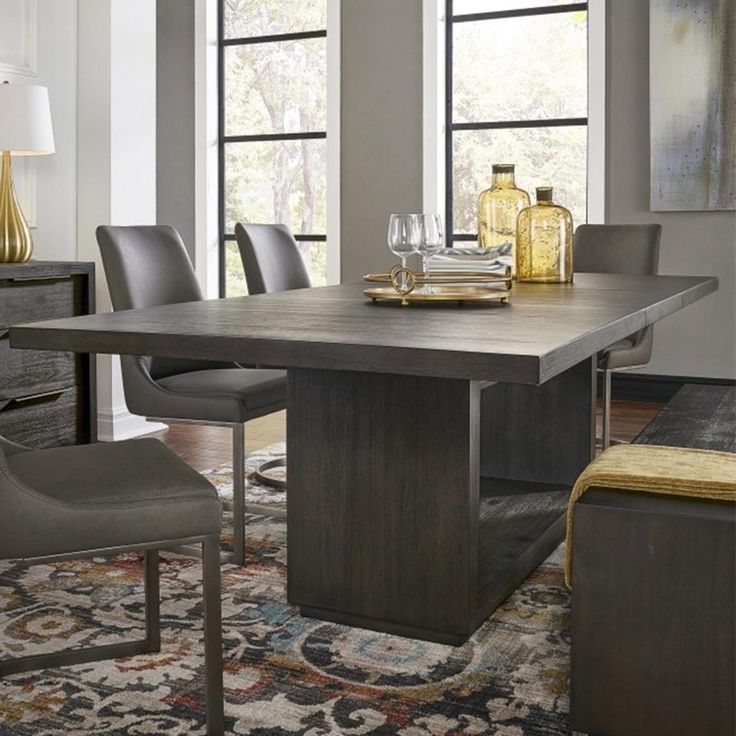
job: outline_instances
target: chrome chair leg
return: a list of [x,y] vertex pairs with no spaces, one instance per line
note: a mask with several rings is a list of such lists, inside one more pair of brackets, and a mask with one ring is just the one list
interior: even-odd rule
[[[263,505],[255,504],[249,505],[245,503],[245,423],[215,422],[174,418],[146,416],[147,421],[171,424],[182,424],[225,427],[232,428],[233,501],[223,500],[223,507],[233,512],[233,553],[221,553],[222,562],[245,566],[245,513],[268,515],[277,518],[286,518],[286,512]],[[201,552],[200,548],[188,545],[172,548],[170,551],[186,555],[199,557]],[[258,468],[256,473],[274,467],[286,465],[286,457],[269,461]],[[286,485],[284,481],[263,476],[263,482],[267,485],[285,489]]]
[[611,395],[612,391],[611,382],[611,377],[612,371],[606,369],[603,372],[603,418],[602,441],[602,446],[604,450],[611,446]]
[[221,602],[220,541],[217,535],[202,542],[205,652],[206,705],[207,719],[207,736],[222,736],[224,730],[223,651],[222,647]]
[[233,449],[232,454],[233,474],[233,563],[240,566],[245,566],[245,437],[244,424],[240,424],[233,427]]

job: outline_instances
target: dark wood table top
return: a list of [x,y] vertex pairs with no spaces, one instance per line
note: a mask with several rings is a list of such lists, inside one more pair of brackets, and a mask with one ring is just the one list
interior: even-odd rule
[[221,300],[186,303],[17,326],[11,329],[11,347],[92,352],[235,360],[251,364],[392,373],[535,384],[541,383],[613,343],[717,290],[717,279],[710,277],[660,276],[633,276],[613,274],[576,274],[574,285],[516,284],[508,306],[435,305],[402,307],[392,304],[373,304],[362,296],[363,284],[351,284]]

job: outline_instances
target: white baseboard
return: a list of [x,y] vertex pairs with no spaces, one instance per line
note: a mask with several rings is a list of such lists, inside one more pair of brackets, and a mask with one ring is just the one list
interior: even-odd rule
[[143,417],[132,414],[125,409],[103,410],[98,412],[98,439],[103,442],[118,441],[150,434],[167,428],[166,424],[148,421]]

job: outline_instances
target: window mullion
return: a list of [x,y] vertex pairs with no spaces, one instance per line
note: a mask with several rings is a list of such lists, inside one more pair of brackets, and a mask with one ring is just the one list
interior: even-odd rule
[[486,21],[519,17],[531,17],[544,15],[557,14],[572,12],[587,11],[588,7],[588,2],[579,2],[556,5],[538,6],[526,8],[512,9],[502,11],[493,11],[463,14],[448,16],[452,18],[452,23]]
[[261,134],[229,135],[224,136],[223,141],[224,144],[235,143],[262,142],[300,140],[327,139],[326,131],[306,131],[302,132],[280,133]]
[[227,47],[271,43],[277,43],[300,40],[304,40],[320,38],[327,38],[327,32],[325,28],[320,30],[270,35],[223,39],[220,41],[221,45]]
[[454,133],[459,132],[537,128],[588,127],[588,117],[536,119],[487,120],[474,122],[455,122],[454,115],[453,67],[455,62],[454,54],[462,51],[461,47],[456,47],[454,36],[454,27],[456,23],[499,20],[509,18],[532,17],[589,11],[589,2],[571,2],[562,4],[473,13],[454,14],[454,0],[445,0],[445,91],[446,99],[445,122],[445,145],[446,229],[449,235],[447,245],[451,247],[453,241],[472,241],[478,238],[476,234],[465,232],[455,232],[454,211],[455,202],[454,179],[455,172],[454,149]]

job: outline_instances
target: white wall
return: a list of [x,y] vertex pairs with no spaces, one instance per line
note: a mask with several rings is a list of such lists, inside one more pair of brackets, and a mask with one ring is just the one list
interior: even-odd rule
[[[156,0],[78,0],[79,58],[78,91],[78,198],[77,207],[78,225],[77,258],[97,263],[97,311],[109,311],[110,303],[94,231],[98,225],[143,225],[156,223]],[[117,357],[98,356],[98,406],[100,438],[105,440],[126,438],[154,428],[127,413]]]
[[77,171],[76,167],[77,149],[77,0],[40,0],[38,18],[38,83],[48,86],[57,154],[37,160],[37,229],[34,233],[35,257],[39,259],[76,260],[77,220]]
[[8,79],[12,83],[37,83],[48,87],[57,153],[50,156],[14,160],[13,165],[16,188],[25,214],[31,226],[34,243],[34,259],[75,260],[76,253],[77,219],[76,213],[77,193],[76,170],[77,140],[77,0],[4,0],[0,8],[0,81]]
[[[156,219],[156,0],[1,0],[0,55],[0,78],[16,83],[33,82],[48,86],[57,154],[31,161],[15,160],[20,200],[33,228],[34,258],[53,260],[89,260],[97,263],[97,299],[99,312],[109,310],[109,301],[95,237],[95,228],[101,224],[153,224]],[[103,355],[98,360],[98,399],[101,439],[117,439],[157,428],[126,412],[117,362]]]

